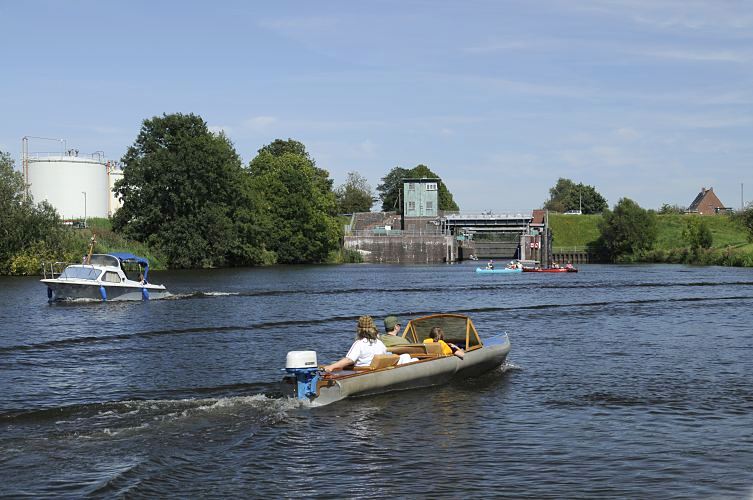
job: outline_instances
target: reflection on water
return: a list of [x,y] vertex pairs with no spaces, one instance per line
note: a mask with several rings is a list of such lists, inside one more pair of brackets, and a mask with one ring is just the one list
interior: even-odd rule
[[[672,266],[584,266],[578,275],[476,275],[473,266],[351,266],[310,266],[156,273],[174,294],[169,300],[125,303],[47,303],[44,288],[34,279],[0,277],[0,428],[0,494],[41,496],[302,496],[537,497],[744,497],[751,494],[753,458],[751,374],[753,270]],[[287,350],[316,349],[321,363],[342,357],[355,332],[355,318],[367,313],[379,318],[393,313],[403,319],[436,312],[470,313],[482,337],[507,330],[513,346],[506,365],[479,378],[456,381],[445,386],[344,401],[317,409],[282,396],[278,383]]]

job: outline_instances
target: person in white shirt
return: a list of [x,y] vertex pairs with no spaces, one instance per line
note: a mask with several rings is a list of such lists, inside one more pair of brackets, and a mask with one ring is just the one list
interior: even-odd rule
[[387,354],[387,349],[383,342],[377,338],[378,332],[373,320],[370,316],[361,316],[358,321],[357,330],[357,339],[352,345],[345,357],[334,363],[325,366],[324,371],[329,372],[345,369],[351,365],[360,366],[369,366],[375,354]]

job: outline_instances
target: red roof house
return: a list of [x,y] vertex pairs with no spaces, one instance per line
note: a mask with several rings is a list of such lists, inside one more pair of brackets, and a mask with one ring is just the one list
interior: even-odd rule
[[685,213],[696,213],[702,215],[713,215],[727,211],[726,207],[724,205],[715,194],[712,187],[708,188],[702,187],[700,193],[695,198]]

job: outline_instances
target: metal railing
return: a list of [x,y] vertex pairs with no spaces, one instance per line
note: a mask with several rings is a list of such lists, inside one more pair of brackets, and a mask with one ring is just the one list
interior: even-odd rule
[[430,236],[443,236],[441,231],[438,227],[437,229],[427,230],[401,230],[397,229],[385,230],[376,230],[372,229],[366,230],[352,230],[344,236],[380,237],[399,236],[405,235],[414,236],[420,236],[425,235]]
[[571,253],[588,252],[588,246],[561,246],[559,247],[552,247],[552,253]]

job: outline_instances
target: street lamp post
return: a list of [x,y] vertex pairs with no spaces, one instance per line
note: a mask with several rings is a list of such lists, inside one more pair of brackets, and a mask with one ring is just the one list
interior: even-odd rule
[[87,194],[86,192],[82,192],[82,193],[84,196],[84,228],[88,227],[87,226]]

